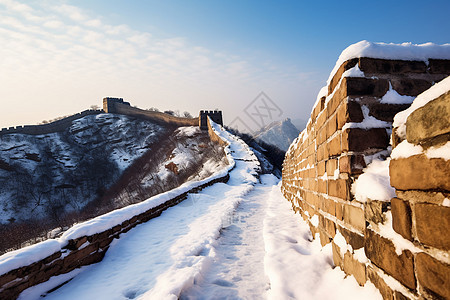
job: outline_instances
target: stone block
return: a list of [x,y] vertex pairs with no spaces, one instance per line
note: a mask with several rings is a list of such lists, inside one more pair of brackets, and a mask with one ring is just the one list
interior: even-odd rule
[[350,200],[350,180],[342,179],[338,179],[336,180],[328,180],[328,194],[331,196],[340,198],[346,200]]
[[331,242],[331,238],[329,237],[325,231],[325,230],[319,228],[319,233],[321,246],[323,247],[329,243]]
[[346,173],[350,175],[352,175],[361,174],[366,166],[365,162],[364,157],[363,155],[355,154],[350,154],[352,155],[348,155],[339,157],[339,167],[340,173]]
[[321,179],[319,179],[318,182],[318,189],[319,193],[323,193],[326,194],[327,192],[327,181],[325,181]]
[[341,154],[341,136],[342,135],[338,134],[331,140],[327,143],[327,151],[329,156],[336,156]]
[[347,243],[347,244],[351,245],[354,250],[360,249],[360,248],[364,247],[364,237],[361,233],[357,233],[347,229],[341,226],[337,226],[340,232],[345,239]]
[[443,190],[450,191],[450,164],[450,160],[440,159],[435,158],[429,159],[424,155],[416,155],[410,157],[391,160],[389,168],[390,174],[390,184],[397,189],[402,190]]
[[421,287],[426,291],[434,296],[439,296],[435,298],[450,299],[450,266],[435,259],[429,255],[425,253],[421,252],[416,255],[416,263],[417,277]]
[[404,250],[400,256],[397,255],[395,251],[395,247],[391,241],[381,236],[370,229],[366,229],[365,234],[365,245],[364,249],[367,257],[376,265],[407,287],[414,290],[417,287],[414,273],[413,254],[408,250]]
[[429,59],[429,71],[430,73],[439,74],[445,74],[450,75],[450,60],[442,59]]
[[354,101],[345,100],[342,104],[338,107],[336,115],[337,119],[337,129],[342,129],[343,126],[347,123],[358,123],[363,121],[364,117],[361,108],[360,104]]
[[340,251],[340,247],[338,246],[333,242],[332,243],[332,247],[333,261],[336,267],[337,266],[338,266],[342,268],[343,264],[343,259],[341,256]]
[[327,138],[331,136],[336,132],[337,128],[337,117],[335,113],[333,116],[331,116],[326,124],[326,134]]
[[400,78],[394,78],[390,80],[393,89],[401,95],[416,96],[420,94],[431,87],[432,85],[432,80],[417,79],[402,77]]
[[364,209],[365,217],[366,221],[371,223],[374,224],[383,223],[386,221],[386,217],[383,213],[387,211],[389,203],[381,201],[371,200],[364,203]]
[[424,61],[393,60],[370,58],[361,57],[359,60],[359,67],[364,73],[375,74],[381,73],[382,74],[394,74],[417,73],[426,73],[427,67]]
[[392,222],[394,231],[395,231],[401,235],[406,239],[412,241],[412,225],[411,212],[411,208],[408,202],[394,197],[391,201]]
[[334,237],[336,233],[336,224],[332,221],[327,218],[324,218],[324,227],[325,231],[328,235],[329,237],[334,238]]
[[450,250],[450,236],[449,232],[450,224],[450,207],[424,203],[418,203],[414,205],[415,227],[418,241],[428,246],[432,246],[446,251]]
[[349,128],[344,130],[342,134],[342,151],[356,151],[361,152],[370,149],[386,149],[389,145],[389,136],[384,128],[373,128],[368,130],[357,128]]
[[336,202],[335,206],[336,210],[336,217],[337,219],[342,221],[343,219],[343,217],[344,213],[343,214],[344,207],[343,209],[344,205],[342,203]]
[[356,280],[360,286],[363,286],[366,282],[367,281],[366,274],[366,266],[358,261],[352,257],[351,253],[347,251],[344,256],[344,263],[343,261],[344,272],[347,274],[353,275]]
[[344,222],[351,225],[356,229],[362,232],[364,232],[366,225],[365,227],[365,223],[364,210],[363,209],[352,205],[346,204],[344,206]]
[[341,89],[344,89],[344,97],[351,96],[366,96],[381,97],[385,95],[389,88],[389,81],[386,79],[379,79],[359,77],[348,77],[342,79]]
[[333,91],[340,80],[343,73],[348,70],[354,67],[358,62],[358,58],[354,58],[344,62],[339,68],[333,77],[328,87],[328,95],[330,95]]
[[333,176],[334,173],[337,168],[338,170],[338,160],[336,159],[330,159],[326,161],[326,171],[328,175],[329,176]]
[[322,196],[321,195],[322,210],[328,213],[333,216],[335,216],[335,209],[336,203],[334,200],[326,198]]
[[368,278],[375,286],[380,292],[384,300],[394,300],[394,295],[393,291],[378,274],[376,266],[369,266],[367,269],[367,276]]
[[422,142],[441,135],[450,133],[450,91],[432,101],[412,112],[408,118],[406,124],[406,136],[409,143],[418,144]]
[[316,166],[317,172],[317,173],[319,177],[324,175],[326,168],[326,163],[325,161],[322,161],[318,162]]
[[411,105],[407,104],[389,104],[379,103],[369,104],[369,115],[375,117],[376,119],[392,123],[394,117],[397,113],[406,109]]

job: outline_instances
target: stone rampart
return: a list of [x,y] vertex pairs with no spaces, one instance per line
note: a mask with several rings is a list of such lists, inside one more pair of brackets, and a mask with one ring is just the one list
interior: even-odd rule
[[103,106],[109,110],[104,112],[112,113],[116,113],[145,119],[166,124],[172,124],[178,126],[198,126],[199,122],[199,118],[188,118],[172,116],[172,115],[155,111],[144,110],[130,106],[130,104],[126,102],[119,98],[103,98]]
[[28,125],[4,128],[0,131],[0,135],[10,134],[17,133],[21,134],[38,135],[47,134],[57,132],[61,132],[65,130],[72,125],[73,121],[86,116],[99,114],[104,112],[101,110],[86,110],[81,112],[64,118],[50,123],[38,125]]
[[[427,283],[421,278],[439,277],[442,285],[436,295],[448,297],[449,276],[448,265],[435,257],[444,257],[447,264],[449,259],[447,225],[449,219],[448,208],[432,204],[418,204],[412,207],[409,203],[420,196],[407,198],[404,193],[410,193],[410,189],[424,190],[423,186],[405,188],[394,181],[392,185],[398,189],[405,189],[392,202],[375,200],[357,201],[351,186],[364,171],[365,167],[376,157],[390,157],[390,138],[394,115],[410,106],[407,100],[411,98],[401,96],[416,96],[450,74],[450,61],[429,59],[427,64],[423,61],[377,59],[362,57],[347,60],[339,67],[313,109],[307,127],[292,144],[285,156],[282,178],[282,191],[293,207],[309,224],[313,235],[319,234],[321,245],[332,244],[334,263],[347,273],[353,275],[360,285],[364,285],[368,279],[377,287],[385,299],[398,299],[427,297],[424,293],[425,287],[436,290],[438,280],[428,279],[434,283]],[[417,217],[423,221],[428,216],[435,216],[437,224],[433,219],[423,230],[434,240],[440,240],[438,245],[417,239]],[[386,227],[388,232],[403,231],[410,242],[406,248],[399,247],[386,232]],[[419,166],[418,172],[425,172],[434,165],[427,162]],[[424,251],[429,245],[440,249],[439,254],[431,255],[431,251]],[[448,181],[449,166],[447,162],[442,167],[447,175],[441,181]],[[394,217],[394,231],[388,220],[391,209]],[[398,162],[392,161],[391,170],[395,169]],[[443,296],[442,289],[448,290]],[[408,162],[413,167],[413,159]],[[441,230],[431,230],[441,226]],[[442,234],[446,238],[437,238]]]

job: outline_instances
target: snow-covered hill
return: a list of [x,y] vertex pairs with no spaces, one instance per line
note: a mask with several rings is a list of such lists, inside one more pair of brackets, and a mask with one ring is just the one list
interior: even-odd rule
[[28,239],[54,227],[69,226],[73,223],[143,200],[149,197],[176,187],[189,180],[199,180],[208,176],[224,164],[224,156],[219,147],[211,142],[206,132],[202,132],[196,127],[184,127],[180,128],[117,114],[99,114],[84,117],[73,121],[71,126],[62,132],[41,135],[11,134],[0,136],[0,235],[11,241],[14,236],[2,236],[12,231],[10,227],[25,223],[26,229],[21,228],[19,235]]
[[291,119],[287,118],[281,121],[275,122],[268,125],[255,134],[255,139],[277,147],[284,151],[288,149],[293,140],[298,136],[300,131],[292,124]]

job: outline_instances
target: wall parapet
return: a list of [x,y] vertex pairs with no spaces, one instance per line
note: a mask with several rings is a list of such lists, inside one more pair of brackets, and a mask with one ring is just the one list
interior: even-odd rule
[[[402,201],[387,199],[356,199],[353,184],[365,171],[366,167],[375,159],[382,160],[390,157],[390,140],[394,116],[409,107],[416,96],[430,88],[434,82],[440,81],[450,75],[450,60],[429,59],[429,65],[422,61],[381,59],[368,57],[358,57],[344,61],[331,78],[327,87],[322,89],[314,106],[307,127],[291,145],[286,154],[283,165],[281,193],[291,202],[293,209],[307,221],[314,236],[318,233],[322,246],[332,242],[334,263],[347,273],[353,275],[359,284],[363,285],[369,280],[379,289],[384,298],[391,299],[418,298],[425,295],[417,271],[418,259],[425,261],[421,250],[411,241],[406,249],[401,250],[386,232],[387,228],[396,235],[389,222],[394,217],[394,225],[405,220],[395,218],[395,210],[407,214],[409,210]],[[396,287],[390,286],[388,282],[397,282]]]

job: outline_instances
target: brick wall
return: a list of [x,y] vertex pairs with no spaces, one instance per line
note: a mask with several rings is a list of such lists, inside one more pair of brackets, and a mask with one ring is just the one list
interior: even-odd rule
[[[390,104],[381,102],[382,97],[390,90],[394,90],[401,95],[416,96],[450,74],[449,61],[430,59],[428,65],[421,61],[386,60],[361,57],[349,60],[343,63],[330,81],[325,94],[316,102],[306,128],[293,143],[287,152],[283,166],[282,185],[282,193],[292,204],[293,209],[300,214],[309,224],[314,235],[318,232],[322,246],[332,244],[334,262],[348,274],[353,275],[362,286],[369,278],[381,292],[384,298],[413,298],[419,295],[421,288],[416,279],[415,268],[415,254],[408,249],[399,251],[393,243],[379,227],[386,221],[387,212],[391,210],[391,202],[371,200],[364,202],[357,201],[352,193],[351,186],[375,155],[390,156],[390,139],[393,118],[396,113],[409,107],[409,104]],[[392,205],[393,212],[400,210],[407,214],[411,210],[403,200],[393,200]],[[393,290],[391,282],[395,282],[399,287]]]
[[99,114],[104,112],[101,110],[85,110],[85,111],[73,115],[47,124],[18,126],[14,127],[4,128],[0,131],[0,135],[16,133],[34,135],[39,135],[52,133],[57,132],[61,132],[65,130],[72,125],[73,121],[84,117],[90,115],[94,115]]
[[[16,299],[22,291],[30,287],[44,282],[48,280],[53,276],[65,274],[83,266],[101,261],[114,238],[119,238],[120,234],[127,232],[137,225],[159,216],[164,210],[181,202],[186,198],[188,193],[194,193],[206,187],[218,182],[227,182],[229,178],[228,172],[226,175],[218,178],[212,179],[159,205],[131,218],[117,225],[102,232],[69,240],[67,245],[62,249],[38,261],[35,261],[26,266],[9,271],[4,274],[0,274],[0,299]],[[212,140],[218,142],[223,146],[229,145],[224,141],[213,131],[208,121],[209,133]]]
[[110,113],[111,112],[137,117],[143,118],[157,122],[161,122],[167,124],[172,124],[178,126],[199,126],[199,118],[190,118],[178,117],[163,113],[154,111],[149,111],[136,108],[126,104],[120,103],[114,103],[114,109],[110,109]]

